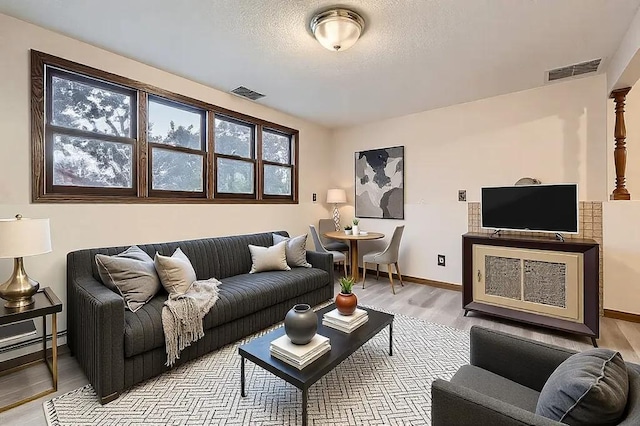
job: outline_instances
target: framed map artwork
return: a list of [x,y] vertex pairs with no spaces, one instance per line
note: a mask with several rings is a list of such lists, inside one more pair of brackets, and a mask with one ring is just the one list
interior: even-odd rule
[[362,218],[404,219],[404,146],[395,147],[355,152],[355,216]]

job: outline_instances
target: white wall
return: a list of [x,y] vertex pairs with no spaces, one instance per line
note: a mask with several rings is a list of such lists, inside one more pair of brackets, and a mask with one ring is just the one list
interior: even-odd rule
[[[581,200],[603,200],[607,194],[606,169],[606,77],[600,75],[441,109],[429,111],[335,131],[333,141],[335,185],[346,188],[353,206],[354,182],[354,151],[400,145],[405,145],[405,221],[363,219],[361,228],[389,233],[400,223],[406,224],[401,251],[401,271],[407,275],[452,283],[461,283],[461,235],[467,231],[467,203],[457,202],[457,190],[467,189],[467,201],[480,201],[480,187],[491,185],[511,185],[524,176],[535,177],[546,183],[578,182]],[[446,255],[447,267],[436,266],[437,253]],[[344,207],[342,213],[344,222],[353,216],[353,207]]]
[[[9,218],[20,212],[26,217],[51,218],[53,253],[24,259],[27,272],[43,286],[50,286],[66,304],[66,253],[81,248],[144,243],[285,229],[292,234],[308,233],[308,223],[316,223],[319,217],[328,217],[327,206],[320,202],[312,204],[312,193],[317,192],[322,202],[329,184],[326,177],[329,161],[328,139],[331,135],[327,129],[263,106],[202,85],[4,15],[0,15],[0,129],[0,217]],[[31,204],[30,88],[29,49],[35,49],[150,84],[224,107],[300,130],[300,205],[140,205],[62,204]],[[0,283],[11,273],[12,260],[1,259],[0,264]],[[59,318],[59,329],[66,329],[66,314]]]
[[[640,148],[640,87],[636,87],[627,94],[625,118],[627,134],[627,149],[626,186],[631,195],[631,201],[607,201],[603,206],[604,268],[604,308],[631,313],[640,314]],[[608,168],[608,194],[611,194],[615,186],[614,146],[614,125],[615,121],[614,102],[609,99],[608,104],[607,164]]]
[[609,60],[606,72],[607,74],[607,91],[608,93],[615,89],[629,87],[633,86],[640,77],[640,56],[639,52],[640,44],[640,10],[638,10],[635,15],[615,54]]

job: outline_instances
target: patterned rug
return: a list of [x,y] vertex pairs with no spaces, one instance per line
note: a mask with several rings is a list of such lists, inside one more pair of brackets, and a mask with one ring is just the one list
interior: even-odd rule
[[[250,362],[246,361],[247,398],[240,397],[240,359],[237,353],[239,345],[270,330],[265,330],[244,340],[220,349],[125,391],[116,401],[101,406],[90,384],[43,403],[48,425],[300,425],[302,393],[294,387]],[[463,331],[396,314],[394,322],[394,356],[388,356],[388,327],[381,332],[310,388],[308,402],[309,425],[430,425],[430,384],[436,378],[449,379],[461,365],[468,363],[469,345],[469,333]]]

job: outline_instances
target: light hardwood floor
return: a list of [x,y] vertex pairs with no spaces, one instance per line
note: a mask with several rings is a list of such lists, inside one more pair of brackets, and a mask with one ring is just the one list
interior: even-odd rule
[[[431,322],[466,330],[475,324],[481,325],[576,350],[583,350],[591,347],[590,339],[478,315],[470,313],[468,317],[463,317],[460,292],[417,284],[407,283],[402,287],[396,282],[396,296],[392,295],[388,281],[381,276],[378,282],[375,277],[367,279],[367,288],[363,290],[360,284],[353,287],[360,304],[383,308],[393,312],[427,320]],[[46,425],[42,403],[49,399],[85,385],[87,380],[74,358],[69,355],[62,355],[59,360],[59,388],[58,392],[0,414],[0,425]],[[600,346],[615,349],[621,352],[625,361],[640,362],[640,324],[605,318],[601,318],[601,336],[598,342]],[[48,385],[48,373],[43,366],[0,378],[0,404],[17,399],[22,395],[35,393]]]

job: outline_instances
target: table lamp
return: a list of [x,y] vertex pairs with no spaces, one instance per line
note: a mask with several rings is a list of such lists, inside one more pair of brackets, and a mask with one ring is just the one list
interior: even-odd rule
[[333,218],[335,226],[335,230],[338,231],[341,229],[340,222],[340,216],[337,204],[347,203],[345,189],[329,189],[327,193],[327,203],[334,204]]
[[29,278],[24,269],[23,257],[36,255],[51,252],[51,244],[49,219],[35,219],[23,218],[19,214],[13,219],[0,219],[0,258],[14,258],[14,267],[10,279],[0,286],[0,297],[7,301],[4,306],[8,308],[20,308],[28,306],[34,303],[33,296],[39,288],[39,283]]

